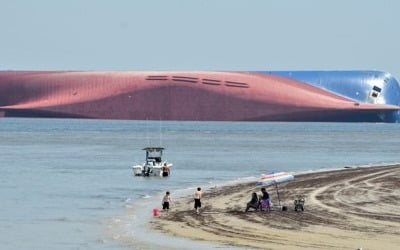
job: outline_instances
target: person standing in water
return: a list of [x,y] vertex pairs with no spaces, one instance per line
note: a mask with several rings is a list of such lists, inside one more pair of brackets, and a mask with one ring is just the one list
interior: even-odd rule
[[200,187],[198,187],[194,194],[194,207],[195,209],[197,214],[199,214],[201,206],[201,204],[202,192]]
[[162,168],[162,176],[165,177],[169,176],[170,174],[170,170],[168,166],[167,167],[167,163],[164,163],[163,167]]
[[162,206],[163,206],[163,210],[168,212],[169,210],[170,204],[171,202],[170,193],[168,190],[162,200],[163,201]]

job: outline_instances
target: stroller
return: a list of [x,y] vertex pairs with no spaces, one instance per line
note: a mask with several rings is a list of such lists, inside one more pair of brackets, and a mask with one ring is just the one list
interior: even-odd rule
[[296,212],[302,210],[300,211],[304,211],[304,208],[305,198],[301,196],[298,196],[294,201],[294,209]]

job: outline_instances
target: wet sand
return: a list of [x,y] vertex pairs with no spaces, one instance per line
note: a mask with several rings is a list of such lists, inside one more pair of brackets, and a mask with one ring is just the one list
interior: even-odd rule
[[[151,221],[152,228],[175,236],[247,248],[278,249],[400,249],[400,165],[382,167],[356,168],[297,175],[294,181],[279,184],[279,189],[282,202],[288,207],[287,211],[274,210],[270,212],[251,211],[246,213],[244,211],[253,191],[260,194],[260,187],[253,182],[208,190],[204,193],[202,213],[198,216],[194,211],[192,198],[188,197],[172,204],[172,210]],[[299,194],[305,197],[305,212],[295,212],[293,201]],[[266,186],[275,205],[278,201],[274,186]]]

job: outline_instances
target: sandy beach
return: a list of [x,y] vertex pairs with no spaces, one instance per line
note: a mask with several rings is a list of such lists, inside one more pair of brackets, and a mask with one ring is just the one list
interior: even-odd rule
[[[173,202],[171,210],[168,214],[164,213],[158,218],[154,218],[151,223],[153,229],[176,236],[192,239],[248,248],[275,249],[400,249],[400,165],[382,167],[360,168],[354,168],[297,175],[294,181],[279,184],[279,189],[282,202],[288,207],[287,211],[274,210],[270,212],[251,211],[244,213],[246,203],[250,200],[252,191],[260,194],[260,186],[256,186],[254,182],[219,188],[213,188],[205,192],[202,200],[203,208],[200,215],[196,214],[193,207],[193,199],[189,197]],[[300,195],[305,196],[305,212],[295,212],[293,202],[295,198]],[[267,186],[267,190],[270,194],[275,205],[278,201],[275,186]]]

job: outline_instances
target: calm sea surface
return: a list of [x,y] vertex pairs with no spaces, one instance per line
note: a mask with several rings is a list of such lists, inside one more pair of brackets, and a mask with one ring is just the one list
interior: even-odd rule
[[[275,170],[300,171],[349,166],[400,163],[400,124],[345,123],[205,122],[125,121],[62,119],[23,119],[1,118],[0,123],[0,249],[54,249],[126,249],[159,248],[151,244],[152,234],[146,231],[144,219],[151,217],[151,210],[154,204],[161,205],[160,195],[167,190],[171,191],[174,199],[178,193],[191,192],[197,186],[204,187],[229,181],[258,176]],[[143,146],[165,146],[164,158],[173,163],[172,174],[169,178],[145,178],[132,176],[131,166],[144,162]],[[180,246],[189,243],[158,235],[164,241],[171,241]],[[171,248],[177,247],[171,243]]]

